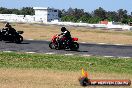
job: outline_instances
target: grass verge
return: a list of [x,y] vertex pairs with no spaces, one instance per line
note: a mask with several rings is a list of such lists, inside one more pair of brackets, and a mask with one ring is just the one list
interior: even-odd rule
[[[132,70],[132,59],[118,58],[114,58],[94,57],[89,57],[73,56],[55,55],[35,54],[15,53],[16,52],[8,53],[0,52],[0,87],[3,88],[82,88],[79,83],[77,78],[81,76],[81,69],[79,68],[84,68],[90,73],[89,77],[92,79],[128,79],[132,80],[132,74],[131,76]],[[113,88],[113,86],[90,86],[90,88]],[[131,88],[132,86],[125,86],[119,87],[121,86],[116,86],[116,88]]]
[[27,68],[44,69],[58,70],[71,71],[80,71],[81,68],[83,68],[91,72],[97,72],[116,73],[125,73],[132,74],[132,59],[120,58],[113,58],[95,57],[91,57],[73,56],[55,55],[36,54],[32,54],[16,53],[6,53],[0,52],[0,68]]

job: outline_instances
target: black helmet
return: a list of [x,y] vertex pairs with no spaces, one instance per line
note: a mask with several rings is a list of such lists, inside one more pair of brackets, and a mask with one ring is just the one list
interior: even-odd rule
[[7,22],[5,25],[5,27],[9,27],[11,25]]
[[61,29],[62,32],[66,31],[66,29],[67,28],[63,27]]

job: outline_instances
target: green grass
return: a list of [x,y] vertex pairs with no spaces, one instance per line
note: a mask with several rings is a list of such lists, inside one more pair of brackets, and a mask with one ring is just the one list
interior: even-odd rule
[[127,73],[132,74],[132,58],[128,59],[122,58],[113,58],[95,57],[90,57],[72,56],[54,55],[37,54],[33,54],[15,53],[6,53],[0,52],[0,68],[26,68],[49,69],[56,70],[73,71],[77,71],[83,68],[92,72],[108,72],[123,73]]

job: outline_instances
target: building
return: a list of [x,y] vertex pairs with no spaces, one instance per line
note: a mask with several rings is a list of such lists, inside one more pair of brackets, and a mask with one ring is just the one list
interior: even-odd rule
[[58,10],[57,9],[46,7],[48,8],[40,7],[35,7],[33,8],[35,11],[35,21],[37,21],[50,22],[55,20],[59,20],[58,14]]
[[15,22],[50,22],[56,20],[54,21],[59,20],[58,14],[58,10],[57,9],[46,7],[48,8],[40,7],[35,7],[33,8],[35,11],[35,15],[23,15],[9,14],[0,14],[0,21],[4,21]]
[[100,21],[100,24],[106,24],[107,26],[108,22],[107,20],[103,20],[105,21]]

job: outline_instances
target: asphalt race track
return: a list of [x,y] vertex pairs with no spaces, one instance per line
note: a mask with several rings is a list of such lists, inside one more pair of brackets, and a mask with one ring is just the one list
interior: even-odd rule
[[118,45],[110,45],[100,44],[102,45],[98,44],[86,44],[80,43],[80,47],[78,51],[62,50],[54,50],[50,49],[48,44],[50,43],[47,41],[39,41],[29,40],[25,40],[20,44],[13,43],[2,41],[0,41],[0,51],[6,52],[7,51],[23,52],[35,53],[39,53],[54,54],[58,54],[73,55],[80,55],[87,56],[96,55],[110,57],[132,57],[132,46]]

